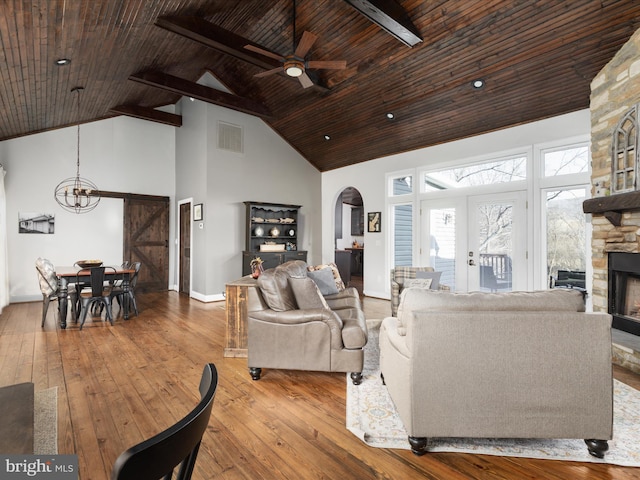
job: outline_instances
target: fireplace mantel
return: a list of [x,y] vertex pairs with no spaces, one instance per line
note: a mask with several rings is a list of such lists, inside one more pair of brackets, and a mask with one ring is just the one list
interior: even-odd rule
[[583,213],[601,213],[615,226],[621,226],[622,213],[626,211],[640,210],[640,191],[630,192],[589,199],[583,202]]

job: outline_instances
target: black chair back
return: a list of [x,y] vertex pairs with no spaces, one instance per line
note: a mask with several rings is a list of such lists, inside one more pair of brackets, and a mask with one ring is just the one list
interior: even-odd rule
[[190,413],[177,423],[164,431],[130,448],[124,452],[116,459],[111,477],[112,480],[148,480],[171,479],[175,468],[179,466],[176,480],[187,480],[191,478],[196,459],[202,438],[209,422],[218,380],[217,370],[213,363],[208,363],[204,368],[199,388],[201,396],[200,402]]
[[137,280],[138,276],[141,266],[141,262],[134,262],[132,265],[135,271],[130,281],[130,285],[131,289],[134,289],[137,283]]

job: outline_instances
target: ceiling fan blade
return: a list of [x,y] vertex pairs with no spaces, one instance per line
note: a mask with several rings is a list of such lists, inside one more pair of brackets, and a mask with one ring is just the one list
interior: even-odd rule
[[308,88],[314,85],[314,83],[313,82],[305,72],[303,72],[301,76],[297,77],[299,81],[303,87],[304,88]]
[[279,55],[269,51],[253,45],[250,44],[243,47],[246,49],[262,55],[275,59],[282,62],[284,61],[283,57]]
[[317,39],[316,35],[308,31],[304,31],[299,43],[298,44],[294,53],[295,57],[304,58],[310,49]]
[[273,69],[258,73],[254,75],[254,77],[259,78],[265,77],[273,74],[278,73],[282,71],[282,67],[278,67]]
[[337,61],[307,61],[307,68],[318,69],[336,69],[340,70],[342,69],[346,69],[347,65],[345,60],[341,60]]

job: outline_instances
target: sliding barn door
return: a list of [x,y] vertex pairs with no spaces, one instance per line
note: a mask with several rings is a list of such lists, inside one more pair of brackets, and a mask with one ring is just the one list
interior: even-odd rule
[[134,262],[142,262],[137,283],[137,290],[142,292],[159,291],[164,291],[168,289],[169,256],[169,197],[138,198],[126,196],[124,200],[124,258]]

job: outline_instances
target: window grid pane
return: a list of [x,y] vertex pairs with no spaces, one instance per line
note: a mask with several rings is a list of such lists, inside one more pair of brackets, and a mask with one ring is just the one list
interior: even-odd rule
[[393,250],[394,248],[394,262],[395,266],[412,266],[413,262],[413,206],[409,204],[407,205],[397,205],[393,207],[394,229],[393,237],[394,241]]

